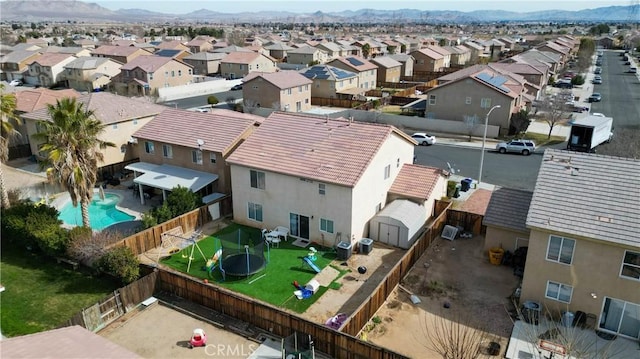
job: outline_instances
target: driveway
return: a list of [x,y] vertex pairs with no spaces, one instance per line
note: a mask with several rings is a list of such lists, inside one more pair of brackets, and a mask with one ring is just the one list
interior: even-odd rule
[[511,306],[510,297],[519,284],[519,278],[514,275],[510,267],[490,265],[487,254],[482,250],[484,238],[479,235],[471,239],[458,239],[454,241],[439,239],[427,250],[404,279],[403,287],[419,297],[421,303],[413,304],[408,293],[399,288],[390,296],[377,314],[380,320],[365,336],[367,340],[413,358],[435,358],[442,357],[429,349],[427,330],[433,330],[433,320],[442,317],[448,319],[455,319],[468,326],[483,329],[487,334],[487,342],[494,341],[501,344],[501,354],[504,353],[513,327],[513,323],[508,313]]

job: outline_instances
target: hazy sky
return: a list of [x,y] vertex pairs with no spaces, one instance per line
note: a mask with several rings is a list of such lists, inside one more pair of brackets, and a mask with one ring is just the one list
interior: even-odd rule
[[395,10],[405,8],[423,10],[453,10],[466,11],[496,9],[519,12],[556,9],[561,10],[577,10],[609,6],[621,6],[630,5],[632,1],[604,0],[599,1],[581,0],[563,0],[559,1],[541,0],[495,0],[491,1],[477,0],[428,0],[400,1],[392,0],[382,1],[360,0],[345,0],[341,1],[329,0],[320,0],[310,1],[306,0],[290,1],[253,1],[245,0],[223,1],[206,0],[202,1],[162,0],[139,0],[135,1],[109,0],[84,0],[88,2],[93,2],[112,10],[136,8],[149,10],[158,12],[182,14],[205,8],[206,9],[226,13],[270,11],[287,11],[301,13],[308,13],[318,11],[326,12],[348,10],[355,10],[366,8],[385,10]]

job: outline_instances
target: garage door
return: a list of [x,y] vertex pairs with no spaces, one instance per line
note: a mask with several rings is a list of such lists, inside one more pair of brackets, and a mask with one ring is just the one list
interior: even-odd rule
[[387,224],[383,223],[379,223],[379,241],[390,245],[399,247],[399,227],[397,226]]

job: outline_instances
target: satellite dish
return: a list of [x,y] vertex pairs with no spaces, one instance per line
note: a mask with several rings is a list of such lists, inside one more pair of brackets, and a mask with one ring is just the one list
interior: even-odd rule
[[448,169],[451,174],[455,174],[456,173],[455,169],[451,166],[449,162],[447,162]]
[[201,139],[197,139],[197,142],[198,146],[202,146],[204,145],[204,141]]

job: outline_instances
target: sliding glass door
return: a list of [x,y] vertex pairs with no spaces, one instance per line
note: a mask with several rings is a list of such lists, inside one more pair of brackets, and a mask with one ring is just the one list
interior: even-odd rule
[[600,328],[617,333],[621,335],[636,339],[640,339],[640,305],[633,303],[617,299],[605,297],[605,300],[600,322]]
[[309,239],[309,217],[293,213],[290,213],[290,235],[296,237],[305,239]]

